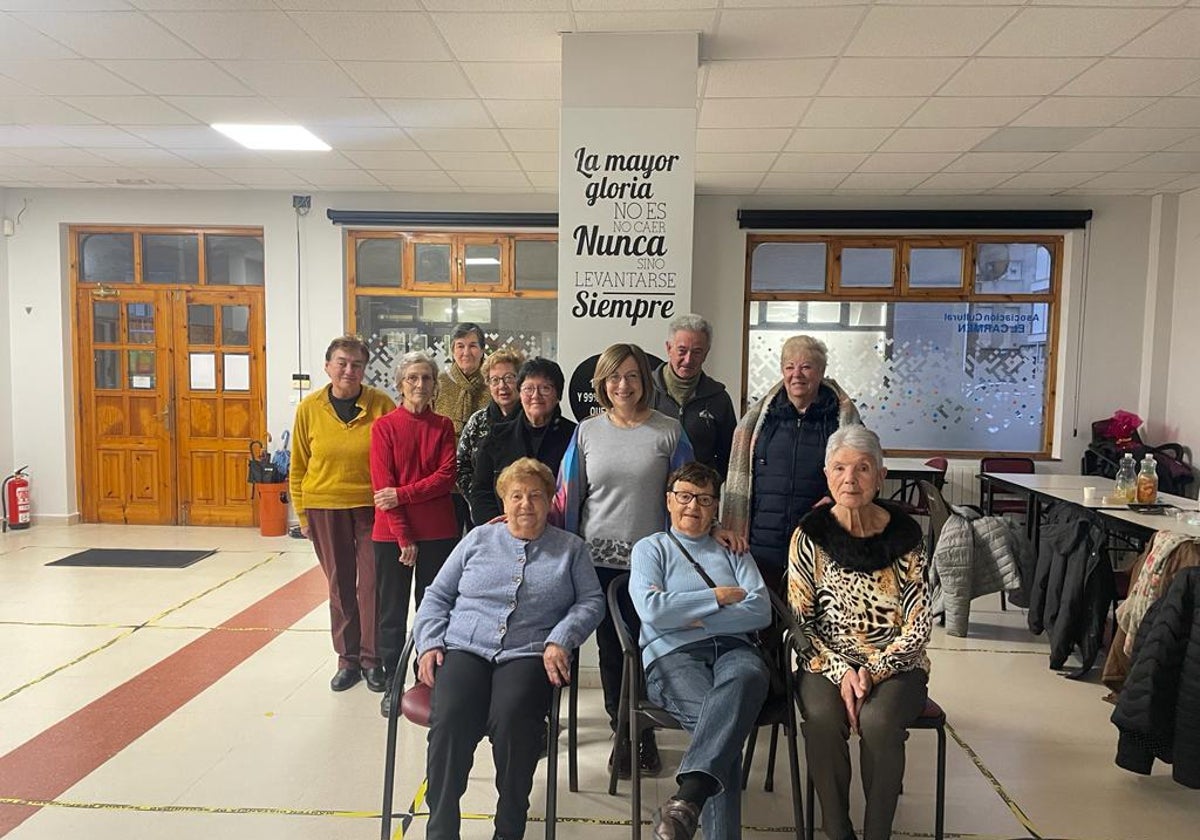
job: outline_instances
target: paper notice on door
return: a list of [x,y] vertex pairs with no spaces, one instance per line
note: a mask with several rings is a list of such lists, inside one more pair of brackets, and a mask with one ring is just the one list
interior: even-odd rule
[[131,389],[153,389],[153,381],[151,376],[141,375],[133,375],[130,377],[131,381]]
[[224,391],[250,391],[250,379],[249,356],[244,354],[225,354],[223,358],[224,364]]
[[209,353],[190,353],[189,357],[190,363],[190,389],[195,390],[216,390],[216,373],[215,354]]

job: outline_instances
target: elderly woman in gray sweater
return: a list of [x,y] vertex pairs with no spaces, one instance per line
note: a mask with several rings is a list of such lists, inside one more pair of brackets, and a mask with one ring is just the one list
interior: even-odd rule
[[494,837],[515,840],[524,836],[531,789],[553,688],[568,683],[571,653],[597,628],[603,614],[603,598],[588,548],[581,538],[546,523],[556,483],[548,467],[533,458],[521,458],[501,472],[496,487],[505,507],[506,521],[475,528],[458,544],[425,594],[413,626],[420,680],[432,688],[431,716],[427,755],[429,817],[426,835],[429,840],[458,840],[460,823],[459,801],[465,790],[477,745],[486,733],[492,739],[498,795]]

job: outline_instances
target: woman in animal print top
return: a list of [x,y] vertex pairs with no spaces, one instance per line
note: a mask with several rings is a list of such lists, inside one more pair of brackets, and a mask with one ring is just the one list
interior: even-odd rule
[[824,828],[830,840],[856,838],[849,814],[850,763],[848,741],[851,732],[858,732],[866,805],[862,835],[865,840],[886,840],[889,836],[903,777],[905,728],[921,714],[926,701],[929,664],[925,651],[931,631],[922,530],[916,522],[892,504],[875,500],[885,474],[878,436],[859,424],[834,431],[827,445],[825,470],[834,504],[815,509],[802,520],[790,543],[788,590],[791,607],[805,627],[809,650],[803,661],[800,688],[807,759],[822,808]]

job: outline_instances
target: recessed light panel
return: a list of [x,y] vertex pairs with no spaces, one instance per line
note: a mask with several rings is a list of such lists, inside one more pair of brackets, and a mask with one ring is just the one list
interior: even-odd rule
[[212,123],[213,128],[247,148],[255,150],[304,151],[329,151],[331,147],[302,126],[296,125],[267,125]]

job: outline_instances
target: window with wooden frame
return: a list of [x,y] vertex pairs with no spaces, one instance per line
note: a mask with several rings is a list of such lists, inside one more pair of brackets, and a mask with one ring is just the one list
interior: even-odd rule
[[71,269],[78,283],[106,286],[140,285],[153,286],[264,286],[263,236],[261,228],[157,227],[72,226],[70,230]]
[[824,341],[830,350],[827,376],[834,377],[853,398],[868,426],[879,433],[888,452],[972,457],[999,452],[1049,456],[1054,412],[1055,351],[1064,237],[1040,235],[853,236],[749,235],[747,241],[745,382],[747,404],[760,400],[780,378],[780,351],[786,338],[803,332]]
[[557,235],[552,233],[435,232],[350,229],[346,233],[346,247],[349,331],[364,337],[372,351],[365,381],[396,396],[393,372],[396,360],[408,350],[428,351],[444,368],[450,363],[448,340],[454,325],[464,322],[477,323],[485,333],[487,353],[507,346],[529,356],[555,357],[557,350]]

